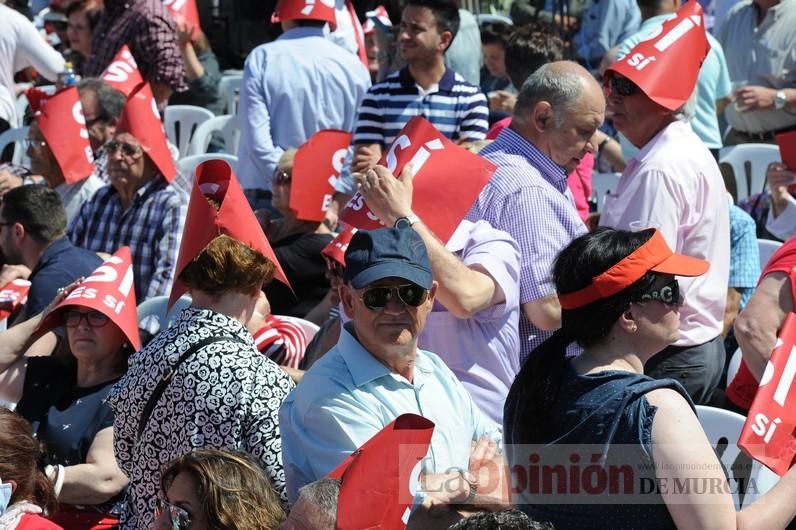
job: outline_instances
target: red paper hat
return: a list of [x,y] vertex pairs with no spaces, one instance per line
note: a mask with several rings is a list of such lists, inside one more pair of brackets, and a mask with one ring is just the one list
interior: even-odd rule
[[82,307],[95,310],[106,315],[123,333],[137,352],[141,347],[138,329],[138,322],[131,253],[130,248],[125,245],[99,267],[75,289],[41,321],[33,336],[39,336],[57,327],[63,326],[63,312],[67,307]]
[[782,161],[791,171],[796,171],[796,129],[775,134],[776,141],[779,147]]
[[113,60],[99,78],[121,92],[127,97],[139,86],[144,82],[135,60],[126,43],[119,50]]
[[[421,117],[414,117],[404,127],[379,162],[398,176],[406,163],[412,163],[414,175],[413,186],[412,209],[441,241],[447,242],[471,207],[497,167],[483,158],[455,144],[445,137],[429,122]],[[364,230],[380,229],[383,225],[367,207],[363,197],[357,192],[341,213],[340,221]]]
[[620,74],[633,82],[651,99],[660,105],[670,110],[677,110],[689,99],[695,87],[700,68],[710,49],[705,30],[705,23],[700,3],[694,0],[685,3],[678,11],[675,17],[665,22],[657,36],[639,43],[619,61],[607,69],[606,75]]
[[191,28],[193,28],[201,30],[199,15],[195,0],[163,0],[163,4],[172,15],[177,23],[185,23]]
[[[169,304],[169,308],[188,289],[178,280],[179,276],[189,263],[216,237],[223,234],[242,242],[261,253],[276,265],[275,279],[290,287],[288,280],[248,202],[232,169],[226,161],[215,159],[204,161],[197,166],[182,237]],[[218,211],[209,203],[208,198],[212,199],[220,204]]]
[[296,151],[292,172],[292,183],[289,206],[295,213],[296,217],[303,220],[321,222],[334,194],[334,185],[338,178],[352,137],[350,133],[338,130],[322,130],[315,134]]
[[8,283],[0,289],[0,321],[4,320],[26,303],[29,290],[32,282],[22,279],[15,279]]
[[366,20],[363,26],[363,31],[365,34],[369,34],[375,31],[377,23],[386,28],[393,27],[386,8],[382,5],[378,5],[375,9],[366,13]]
[[423,417],[413,414],[403,414],[375,435],[352,454],[329,474],[328,478],[341,479],[341,488],[338,503],[337,530],[358,530],[376,528],[387,530],[404,530],[408,519],[414,495],[414,487],[418,479],[420,462],[426,456],[434,430],[434,423]]
[[348,226],[341,232],[321,251],[321,254],[345,267],[345,253],[353,236],[357,231],[356,227]]
[[30,109],[35,113],[39,112],[44,104],[51,96],[37,87],[29,87],[24,93],[29,105]]
[[335,0],[279,0],[270,20],[274,23],[278,23],[287,20],[321,20],[329,23],[331,32],[336,30],[336,23]]
[[140,143],[144,150],[168,182],[172,182],[176,174],[176,168],[167,144],[166,134],[149,83],[144,83],[137,88],[128,98],[121,115],[117,131],[122,132],[128,132]]
[[88,138],[88,132],[85,126],[85,120],[77,88],[73,87],[62,91],[47,99],[36,118],[36,122],[61,169],[67,184],[72,184],[88,177],[94,170],[93,153]]

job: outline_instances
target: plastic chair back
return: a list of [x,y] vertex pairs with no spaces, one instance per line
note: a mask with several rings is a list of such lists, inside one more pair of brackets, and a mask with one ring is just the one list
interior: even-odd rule
[[219,93],[224,103],[226,114],[235,115],[238,109],[243,76],[242,73],[228,74],[223,76],[219,84]]
[[772,256],[782,245],[782,242],[765,239],[757,239],[758,245],[761,269],[761,273]]
[[[742,144],[721,148],[719,158],[721,166],[725,166],[721,172],[726,175],[726,165],[732,170],[732,179],[724,177],[728,190],[733,194],[737,203],[753,194],[760,193],[764,188],[766,171],[770,163],[782,161],[778,146],[767,144]],[[734,182],[735,192],[733,193],[732,186]]]
[[200,125],[210,119],[214,118],[214,114],[210,111],[201,107],[189,105],[173,105],[166,107],[164,124],[168,139],[178,148],[181,157],[187,154],[191,139]]
[[240,131],[237,118],[231,115],[224,115],[211,118],[198,126],[194,133],[186,154],[187,156],[205,154],[215,133],[219,134],[223,140],[224,144],[224,153],[236,156],[240,140]]
[[14,149],[11,162],[18,165],[22,165],[26,158],[25,152],[25,148],[23,144],[24,139],[27,138],[29,127],[27,126],[18,128],[8,129],[0,135],[0,153],[10,144],[14,144]]
[[201,163],[207,160],[215,159],[219,159],[227,161],[235,172],[238,160],[236,156],[219,153],[206,153],[204,154],[187,156],[179,160],[177,163],[178,170],[189,179],[190,182],[193,183],[195,168]]

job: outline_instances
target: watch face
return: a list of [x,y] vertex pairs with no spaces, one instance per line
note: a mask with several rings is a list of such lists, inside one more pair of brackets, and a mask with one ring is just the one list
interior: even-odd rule
[[404,218],[399,218],[395,223],[394,227],[399,229],[410,228],[411,224],[408,219]]

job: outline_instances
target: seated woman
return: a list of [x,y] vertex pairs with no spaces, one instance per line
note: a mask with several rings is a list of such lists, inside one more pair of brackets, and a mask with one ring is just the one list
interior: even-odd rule
[[[134,324],[125,329],[114,311],[100,312],[93,303],[98,297],[67,296],[77,284],[73,284],[63,291],[43,313],[0,334],[0,375],[13,372],[24,382],[22,386],[5,391],[12,402],[18,402],[16,411],[30,422],[38,439],[46,445],[47,476],[52,480],[61,505],[53,519],[66,529],[83,529],[102,524],[111,525],[117,522],[118,510],[114,506],[128,480],[117,466],[113,451],[113,414],[106,402],[111,387],[126,371],[128,358],[138,343],[134,300],[125,300],[120,314]],[[32,338],[56,326],[66,326],[66,338],[51,357],[25,357]],[[94,279],[85,280],[84,290],[95,281],[116,287],[116,283]]]
[[103,12],[103,2],[99,0],[79,0],[68,5],[65,12],[68,21],[66,31],[69,48],[64,54],[66,59],[72,63],[75,73],[79,75],[83,74],[83,65],[91,53],[91,47],[93,32]]
[[[644,375],[644,364],[666,346],[679,339],[679,284],[673,275],[696,276],[708,270],[707,262],[672,253],[658,230],[631,232],[600,229],[576,239],[561,252],[554,266],[553,277],[562,309],[562,328],[532,353],[512,386],[505,408],[505,440],[510,464],[528,470],[528,484],[519,486],[515,502],[534,519],[552,522],[556,528],[666,529],[683,528],[784,528],[795,516],[796,473],[792,470],[760,500],[736,513],[722,467],[701,427],[687,393],[674,379],[654,380]],[[544,488],[544,479],[532,483],[530,473],[538,471],[541,476],[560,464],[571,482],[557,488]],[[575,340],[585,349],[581,355],[568,361],[566,347]],[[674,488],[675,484],[718,484],[724,487]],[[599,482],[610,473],[614,473],[609,482]],[[642,489],[644,483],[659,486]]]
[[760,193],[753,195],[739,202],[739,206],[743,209],[755,220],[757,228],[757,238],[784,241],[796,234],[796,189],[791,188],[796,176],[796,172],[783,163],[771,163],[767,169],[766,176],[766,188]]
[[284,152],[280,159],[272,181],[272,207],[281,214],[283,218],[267,223],[264,229],[270,243],[294,291],[279,282],[272,282],[265,290],[273,314],[293,316],[302,318],[325,297],[330,287],[325,275],[327,266],[320,252],[334,239],[331,233],[323,223],[298,219],[290,206],[292,171],[296,153],[296,148]]
[[38,465],[41,459],[40,444],[34,437],[29,424],[25,419],[6,409],[0,407],[0,528],[7,530],[61,530],[61,527],[45,519],[42,515],[52,514],[57,504],[52,485]]
[[[280,406],[294,386],[288,375],[273,362],[258,352],[252,337],[244,326],[252,317],[263,285],[272,279],[276,266],[260,252],[226,234],[214,238],[193,257],[178,275],[179,284],[186,287],[192,299],[191,306],[183,310],[167,329],[163,330],[140,352],[132,356],[128,372],[110,393],[109,402],[116,415],[114,445],[117,462],[130,478],[123,524],[126,528],[152,528],[162,464],[196,449],[209,448],[243,451],[256,457],[280,497],[286,499],[278,416]],[[190,218],[186,223],[186,232],[192,228]]]
[[277,530],[286,517],[278,498],[259,464],[248,454],[205,449],[193,451],[168,463],[161,475],[160,494],[157,504],[154,530],[190,529],[195,530]]

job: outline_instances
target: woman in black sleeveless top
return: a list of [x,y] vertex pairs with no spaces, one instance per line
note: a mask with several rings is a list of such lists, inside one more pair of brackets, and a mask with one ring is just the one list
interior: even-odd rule
[[[679,285],[674,276],[699,276],[709,268],[707,262],[673,253],[658,230],[635,232],[601,229],[577,238],[561,252],[552,271],[562,310],[562,328],[531,354],[512,386],[505,405],[504,441],[513,479],[514,502],[534,519],[552,522],[556,528],[577,529],[767,528],[784,528],[796,515],[796,505],[787,499],[796,494],[796,473],[790,472],[759,501],[736,513],[724,472],[696,417],[694,406],[684,389],[673,379],[656,380],[644,375],[644,364],[659,351],[679,338]],[[582,355],[567,359],[567,346],[575,341],[584,348]]]

